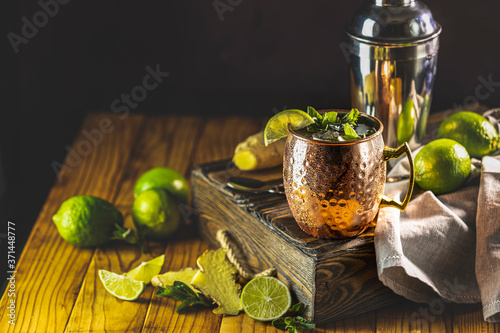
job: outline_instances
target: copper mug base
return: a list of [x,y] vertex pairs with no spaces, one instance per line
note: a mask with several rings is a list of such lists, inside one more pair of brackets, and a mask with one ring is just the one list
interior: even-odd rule
[[[370,119],[377,132],[365,138],[348,141],[326,141],[309,139],[294,132],[290,127],[285,147],[283,172],[285,193],[293,216],[302,230],[315,237],[340,239],[358,236],[377,220],[379,208],[390,205],[404,211],[410,199],[414,181],[413,162],[407,142],[395,149],[385,147],[382,136],[383,125],[377,118],[361,113],[359,114]],[[386,177],[386,160],[397,157],[407,154],[411,170],[408,190],[403,203],[387,198],[383,195]]]

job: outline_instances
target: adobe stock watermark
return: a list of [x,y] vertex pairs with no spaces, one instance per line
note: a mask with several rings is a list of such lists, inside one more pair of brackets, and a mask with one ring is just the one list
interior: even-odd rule
[[236,7],[240,5],[243,1],[244,0],[214,0],[212,3],[215,10],[221,22],[225,21],[224,20],[224,14],[227,12],[233,12]]
[[[445,311],[446,305],[452,303],[452,301],[440,298],[436,298],[429,302],[428,306],[422,306],[417,310],[412,313],[409,318],[410,325],[414,326],[423,324],[425,322],[434,322],[438,316],[442,315]],[[459,284],[458,280],[455,276],[453,283],[447,280],[444,281],[444,284],[449,288],[450,292],[456,295],[459,295],[461,291],[467,290],[467,286]]]
[[469,95],[463,100],[463,104],[454,104],[453,107],[454,110],[461,110],[465,108],[477,108],[480,104],[480,102],[483,102],[490,98],[495,91],[500,87],[500,81],[494,81],[492,72],[486,78],[481,75],[478,76],[477,79],[479,83],[475,88],[474,95]]
[[284,111],[288,109],[286,105],[284,106],[283,106],[281,110],[279,108],[273,107],[272,111],[274,115],[275,114],[276,114],[280,112]]
[[59,13],[60,5],[67,5],[71,0],[39,0],[37,3],[41,9],[33,14],[31,20],[25,16],[21,17],[22,25],[20,35],[10,31],[7,36],[15,53],[18,54],[20,50],[20,46],[24,44],[28,44],[31,39],[35,38],[41,28],[45,27],[48,23],[50,19],[54,17]]
[[[65,164],[55,161],[51,162],[51,167],[57,176],[60,183],[63,179],[62,177],[63,171],[69,173],[79,166],[83,162],[83,158],[91,154],[95,148],[102,143],[104,136],[113,132],[117,127],[109,117],[100,118],[97,128],[93,128],[89,130],[85,128],[81,132],[84,138],[75,143],[73,148],[67,144],[66,148],[67,152]],[[147,97],[149,92],[157,88],[170,73],[161,71],[159,63],[153,68],[147,65],[145,69],[147,73],[143,78],[141,85],[137,85],[132,88],[129,93],[122,93],[119,98],[112,101],[110,107],[112,112],[121,115],[117,118],[123,121],[128,117],[130,110],[138,107],[139,103],[144,101]]]
[[[486,76],[480,75],[477,77],[478,83],[474,89],[474,93],[464,98],[463,102],[461,104],[455,103],[451,109],[444,113],[443,119],[456,112],[467,110],[471,111],[478,110],[481,105],[481,102],[486,102],[500,87],[500,81],[495,81],[492,72]],[[431,132],[431,137],[436,138],[438,129],[437,127]]]

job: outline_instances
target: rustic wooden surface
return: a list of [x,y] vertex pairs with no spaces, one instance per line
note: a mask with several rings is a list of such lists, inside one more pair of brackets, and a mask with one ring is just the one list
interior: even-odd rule
[[[174,311],[179,302],[154,296],[153,287],[149,286],[137,302],[119,301],[105,291],[97,275],[98,268],[123,273],[143,261],[163,253],[167,256],[163,271],[196,265],[196,259],[210,244],[190,235],[195,233],[189,224],[184,227],[185,231],[165,243],[151,243],[152,253],[143,255],[136,247],[114,243],[95,249],[81,249],[68,244],[59,236],[51,218],[63,200],[78,194],[96,195],[112,202],[124,214],[126,226],[131,226],[130,210],[133,200],[132,190],[135,181],[140,174],[152,167],[165,166],[175,168],[189,177],[191,168],[197,164],[231,157],[234,148],[238,142],[262,128],[263,121],[243,117],[209,118],[177,116],[151,117],[132,115],[124,118],[110,113],[97,113],[88,115],[80,130],[98,129],[103,118],[110,118],[113,130],[103,134],[103,140],[79,161],[69,159],[64,163],[67,167],[56,181],[36,222],[16,267],[16,325],[9,325],[7,315],[8,296],[5,292],[0,302],[0,332],[239,332],[279,332],[268,324],[254,321],[243,314],[234,317],[214,315],[209,309],[179,315]],[[500,325],[484,323],[479,305],[462,305],[443,303],[441,307],[431,308],[427,305],[405,301],[355,317],[320,326],[313,331],[318,332],[500,332]],[[76,150],[87,138],[80,132],[73,145]]]

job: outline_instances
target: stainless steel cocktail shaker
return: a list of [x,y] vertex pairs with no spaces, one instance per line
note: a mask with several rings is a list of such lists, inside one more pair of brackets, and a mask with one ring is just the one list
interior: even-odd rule
[[386,145],[394,147],[407,141],[413,149],[423,141],[432,95],[432,89],[435,77],[441,27],[434,19],[428,7],[420,1],[408,0],[372,0],[365,3],[358,9],[346,30],[348,41],[342,48],[349,64],[352,106],[380,119],[385,127],[384,138]]

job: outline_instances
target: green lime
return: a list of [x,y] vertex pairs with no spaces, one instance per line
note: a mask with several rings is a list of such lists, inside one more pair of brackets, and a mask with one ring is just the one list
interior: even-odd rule
[[469,155],[466,149],[462,145],[455,141],[450,139],[439,139],[431,142],[423,147],[417,154],[414,160],[415,172],[417,185],[423,189],[432,191],[435,195],[451,192],[463,185],[471,171],[471,163]]
[[472,157],[479,158],[492,153],[497,150],[499,143],[499,136],[494,126],[484,117],[476,113],[467,111],[462,111],[449,116],[441,123],[438,129],[437,136],[439,138],[447,138],[455,140],[464,146]]
[[141,296],[147,284],[141,281],[137,281],[133,279],[126,276],[117,274],[106,270],[99,270],[98,272],[100,279],[104,286],[106,290],[114,296],[122,300],[131,301],[135,300]]
[[246,284],[242,291],[240,300],[246,314],[252,318],[259,321],[270,321],[281,317],[287,312],[291,305],[291,295],[287,286],[282,282],[276,278],[267,276],[261,276],[253,279]]
[[100,198],[92,196],[85,195],[83,196],[75,196],[64,201],[52,219],[56,226],[61,237],[69,243],[77,246],[88,247],[100,245],[109,241],[112,236],[115,229],[115,224],[123,226],[123,216],[112,204]]
[[137,181],[134,188],[134,195],[136,196],[143,191],[151,189],[163,189],[167,191],[181,202],[186,203],[188,202],[189,192],[189,186],[183,175],[174,169],[162,167],[158,167],[149,170],[142,174]]
[[410,99],[405,102],[401,113],[399,116],[397,128],[397,136],[399,144],[403,144],[404,142],[408,142],[411,138],[414,132],[415,112],[414,105],[413,101]]
[[144,262],[130,271],[124,274],[124,275],[137,281],[141,281],[147,284],[150,283],[152,278],[160,273],[164,263],[165,257],[164,253],[154,259]]
[[141,235],[155,239],[162,239],[168,237],[176,231],[180,223],[181,215],[177,201],[167,191],[160,189],[151,189],[140,192],[135,198],[132,209],[132,215],[134,223]]
[[274,116],[268,121],[264,130],[264,142],[266,146],[278,140],[287,136],[288,132],[288,123],[295,130],[303,128],[315,122],[310,115],[303,111],[295,109],[291,109],[280,112]]

